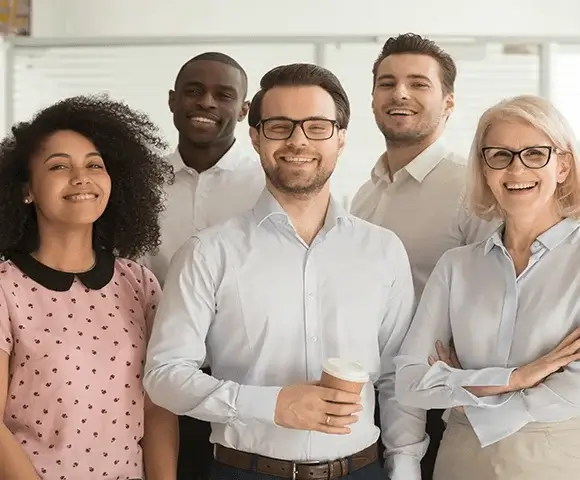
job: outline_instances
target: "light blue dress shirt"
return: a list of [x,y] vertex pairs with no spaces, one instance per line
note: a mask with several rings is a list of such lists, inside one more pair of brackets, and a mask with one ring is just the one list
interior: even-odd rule
[[[502,242],[502,227],[486,241],[451,250],[442,257],[429,279],[412,324],[395,362],[397,366],[396,389],[398,400],[404,404],[425,409],[463,407],[482,445],[487,446],[511,435],[530,422],[557,422],[580,416],[580,364],[576,361],[533,388],[501,395],[478,398],[462,387],[471,386],[506,386],[514,369],[529,363],[549,352],[580,324],[580,232],[578,220],[564,219],[541,235],[533,243],[528,267],[518,277],[510,256]],[[435,343],[438,339],[447,345],[452,338],[463,370],[452,368],[440,361],[429,367],[428,355],[436,356]]]
[[[408,259],[401,242],[392,232],[351,216],[331,199],[323,228],[309,247],[296,233],[288,216],[269,192],[265,189],[254,209],[225,223],[200,232],[179,250],[171,264],[149,345],[144,384],[153,402],[177,414],[190,416],[212,422],[211,441],[234,449],[292,461],[322,461],[349,456],[376,442],[380,432],[374,422],[374,391],[370,381],[362,391],[363,409],[349,436],[281,428],[274,423],[276,400],[281,387],[292,383],[319,380],[325,358],[337,356],[360,361],[378,386],[382,410],[383,440],[387,449],[387,464],[395,480],[420,480],[419,462],[425,450],[424,410],[401,407],[394,397],[395,370],[393,360],[409,327],[414,310],[414,291]],[[207,357],[213,376],[205,375],[200,369]]]

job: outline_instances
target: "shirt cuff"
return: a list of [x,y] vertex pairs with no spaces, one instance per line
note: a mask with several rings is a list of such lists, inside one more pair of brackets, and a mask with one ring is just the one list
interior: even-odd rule
[[450,374],[446,383],[448,388],[452,390],[454,398],[465,405],[479,407],[496,407],[504,404],[513,396],[513,392],[508,394],[484,397],[477,397],[464,388],[472,386],[487,386],[491,387],[502,386],[508,386],[511,375],[515,368],[490,367],[480,370],[472,370],[450,369]]
[[410,455],[402,454],[394,454],[386,457],[385,466],[389,474],[389,480],[421,480],[421,476],[420,459],[414,457]]
[[238,394],[236,403],[237,419],[242,423],[247,424],[253,421],[273,425],[275,424],[274,419],[278,395],[282,387],[270,387],[241,385]]
[[517,392],[499,407],[491,409],[472,407],[468,406],[464,407],[464,411],[472,426],[483,448],[494,443],[515,433],[529,423],[534,421],[527,411],[521,392]]

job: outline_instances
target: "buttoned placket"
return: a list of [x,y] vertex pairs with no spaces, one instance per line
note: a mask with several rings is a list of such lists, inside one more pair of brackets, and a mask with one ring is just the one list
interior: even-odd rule
[[531,255],[528,264],[524,270],[517,276],[512,258],[505,246],[496,243],[500,255],[502,256],[501,261],[507,268],[502,268],[506,286],[506,294],[505,294],[497,340],[497,352],[499,363],[505,367],[508,366],[516,323],[516,319],[518,308],[521,285],[532,268],[547,251],[540,241],[534,241],[531,248]]

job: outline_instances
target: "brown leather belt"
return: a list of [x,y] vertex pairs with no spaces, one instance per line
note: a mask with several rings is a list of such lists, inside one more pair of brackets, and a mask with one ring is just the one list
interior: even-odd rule
[[218,462],[231,467],[294,480],[333,480],[343,476],[374,463],[378,457],[377,443],[351,456],[333,461],[312,464],[306,463],[295,463],[290,461],[274,459],[227,448],[217,444],[215,450],[215,458]]

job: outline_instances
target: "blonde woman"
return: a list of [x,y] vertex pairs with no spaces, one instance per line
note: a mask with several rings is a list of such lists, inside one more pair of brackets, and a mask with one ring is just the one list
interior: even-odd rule
[[452,250],[443,256],[429,279],[409,332],[397,358],[397,397],[401,403],[425,409],[452,408],[435,467],[434,480],[528,480],[548,478],[552,480],[577,478],[580,467],[580,277],[580,222],[579,155],[571,128],[561,114],[548,101],[532,96],[520,96],[497,104],[484,113],[479,122],[470,154],[471,199],[474,212],[482,218],[503,220],[501,227],[486,241]]

